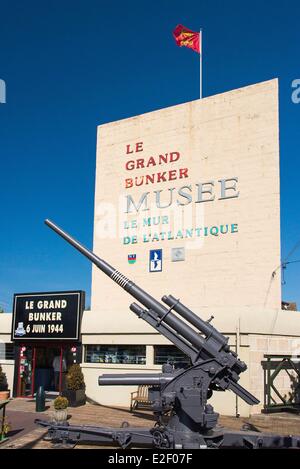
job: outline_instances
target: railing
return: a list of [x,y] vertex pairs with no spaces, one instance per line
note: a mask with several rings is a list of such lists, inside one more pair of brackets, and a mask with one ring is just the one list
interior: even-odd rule
[[[300,411],[300,355],[268,355],[264,355],[265,360],[261,362],[264,372],[264,407],[263,412],[266,413],[277,411]],[[281,376],[286,373],[290,379],[290,388],[285,395],[276,380],[281,372]]]

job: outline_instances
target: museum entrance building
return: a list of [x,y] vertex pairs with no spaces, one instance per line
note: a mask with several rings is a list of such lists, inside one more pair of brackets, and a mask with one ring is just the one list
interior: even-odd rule
[[70,367],[74,363],[78,363],[80,359],[80,352],[81,347],[78,342],[70,344],[64,343],[48,343],[46,342],[42,344],[28,343],[17,344],[15,348],[15,372],[14,395],[17,397],[29,397],[34,395],[39,387],[42,386],[46,392],[55,394],[61,393],[66,387],[66,375]]
[[[171,293],[203,320],[212,320],[212,325],[229,339],[229,346],[248,366],[238,382],[259,400],[259,404],[251,406],[231,392],[215,392],[210,401],[220,414],[247,417],[263,410],[265,394],[265,371],[262,364],[268,356],[300,356],[300,312],[282,309],[281,281],[279,135],[278,80],[274,79],[216,95],[98,126],[94,207],[93,252],[158,300]],[[57,393],[64,388],[67,370],[75,359],[81,365],[88,399],[101,405],[130,408],[131,394],[137,391],[137,386],[99,386],[99,376],[105,374],[160,373],[163,363],[171,363],[176,367],[185,366],[187,358],[149,324],[134,314],[129,308],[133,298],[93,264],[91,288],[91,308],[83,312],[84,292],[70,292],[19,294],[14,297],[13,314],[0,314],[0,363],[15,396],[32,396],[42,384],[47,392]],[[288,396],[291,391],[292,376],[276,377],[279,394]],[[76,224],[69,230],[76,239],[78,234]],[[74,251],[74,262],[81,263],[80,255]]]

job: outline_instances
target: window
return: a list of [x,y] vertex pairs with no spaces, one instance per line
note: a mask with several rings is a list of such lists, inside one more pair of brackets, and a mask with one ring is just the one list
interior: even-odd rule
[[0,343],[0,359],[11,360],[15,359],[14,358],[14,344],[10,343]]
[[146,346],[132,345],[87,345],[85,348],[85,362],[90,363],[101,363],[124,364],[146,364]]
[[189,366],[191,363],[189,358],[182,352],[174,346],[162,345],[154,346],[154,364],[158,364],[161,365],[167,363],[173,364],[176,368]]

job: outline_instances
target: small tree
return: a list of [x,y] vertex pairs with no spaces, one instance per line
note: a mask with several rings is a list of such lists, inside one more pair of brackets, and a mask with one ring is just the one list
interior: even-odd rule
[[67,379],[67,388],[70,390],[76,391],[81,389],[85,389],[84,377],[80,366],[81,365],[75,364],[70,367],[70,368],[67,374],[66,381]]
[[7,391],[8,389],[8,384],[6,375],[3,371],[1,365],[0,366],[0,391]]

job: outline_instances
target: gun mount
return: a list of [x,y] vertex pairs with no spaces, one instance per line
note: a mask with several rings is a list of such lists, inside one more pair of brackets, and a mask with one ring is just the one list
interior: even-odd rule
[[228,338],[215,329],[211,323],[202,319],[171,295],[162,297],[162,304],[121,273],[77,241],[51,221],[46,219],[45,223],[92,262],[103,272],[141,304],[131,303],[130,310],[153,327],[157,331],[168,339],[190,359],[191,365],[187,368],[174,370],[171,365],[165,363],[160,374],[105,374],[99,377],[98,385],[134,385],[145,384],[150,385],[149,397],[152,402],[152,408],[157,421],[153,429],[117,429],[83,426],[85,427],[60,426],[37,420],[37,424],[49,427],[48,435],[53,439],[107,442],[117,442],[122,448],[132,445],[165,448],[193,448],[238,446],[239,447],[278,447],[279,437],[282,443],[281,447],[300,447],[300,438],[293,437],[289,439],[274,435],[264,435],[254,432],[234,432],[217,429],[218,414],[208,402],[214,392],[230,390],[250,405],[258,404],[259,400],[238,383],[239,375],[248,368],[229,347]]

